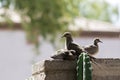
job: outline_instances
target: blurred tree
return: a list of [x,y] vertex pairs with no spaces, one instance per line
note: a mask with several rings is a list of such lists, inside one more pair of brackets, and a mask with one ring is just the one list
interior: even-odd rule
[[[18,12],[21,17],[22,21],[23,27],[26,31],[27,35],[27,38],[30,43],[34,43],[36,46],[37,47],[39,46],[39,42],[38,40],[39,34],[45,38],[49,38],[47,37],[50,36],[49,39],[52,43],[54,43],[55,37],[57,34],[59,32],[67,30],[67,27],[70,22],[72,22],[73,19],[80,14],[81,17],[83,17],[97,19],[106,21],[110,21],[112,20],[111,15],[116,15],[117,13],[117,9],[116,7],[112,7],[108,4],[102,0],[51,0],[53,1],[49,0],[0,0],[0,7],[6,9],[11,9]],[[7,15],[3,16],[8,18],[5,18],[10,22],[11,22],[8,16]]]
[[80,5],[80,15],[90,19],[97,19],[102,21],[113,22],[113,17],[116,17],[117,20],[118,14],[118,6],[113,6],[109,4],[106,2],[104,1],[106,0],[81,0],[79,7]]
[[[23,27],[26,31],[27,35],[27,38],[30,43],[34,43],[38,48],[39,44],[38,38],[39,34],[45,38],[48,38],[46,37],[50,36],[49,39],[51,42],[54,42],[54,39],[58,32],[60,32],[66,30],[67,28],[68,23],[72,21],[71,20],[76,16],[79,15],[78,5],[79,1],[80,0],[51,0],[53,1],[49,0],[18,0],[0,0],[0,7],[1,7],[5,9],[11,9],[18,12],[20,14],[22,21]],[[6,16],[5,14],[4,18]]]

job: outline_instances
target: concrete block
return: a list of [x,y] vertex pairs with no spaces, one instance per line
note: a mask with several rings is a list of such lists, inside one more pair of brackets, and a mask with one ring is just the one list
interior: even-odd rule
[[[55,60],[44,60],[46,61],[42,61],[37,63],[32,66],[32,78],[28,79],[29,80],[76,80],[76,76],[77,78],[76,73],[77,75],[76,70],[76,65],[77,61],[71,61]],[[93,70],[92,72],[93,80],[120,80],[120,59],[115,59],[109,58],[111,59],[96,59],[92,64],[92,70]]]
[[38,74],[42,72],[48,72],[61,71],[75,71],[76,69],[76,61],[71,61],[63,60],[65,61],[61,60],[44,60],[46,61],[42,61],[37,63],[32,66],[32,74],[35,75],[33,74]]
[[35,80],[76,80],[76,67],[75,69],[76,65],[76,61],[70,61],[56,60],[45,60],[45,61],[37,63],[32,66],[32,75],[33,75]]

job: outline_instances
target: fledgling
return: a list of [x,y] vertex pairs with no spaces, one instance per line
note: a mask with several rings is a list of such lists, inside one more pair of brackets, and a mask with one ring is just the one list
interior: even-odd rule
[[84,47],[84,50],[88,52],[88,54],[92,56],[93,55],[94,55],[99,51],[99,47],[98,43],[102,43],[102,41],[101,40],[97,38],[98,39],[95,39],[93,44],[88,46]]
[[83,51],[83,48],[78,45],[74,43],[73,42],[72,36],[70,32],[66,32],[62,35],[62,39],[64,37],[66,40],[66,44],[65,45],[68,50],[75,50],[76,52],[72,54],[75,55],[78,57]]
[[75,60],[76,58],[76,56],[70,54],[72,54],[76,52],[73,50],[63,50],[65,51],[60,51],[56,52],[59,53],[50,57],[54,59],[67,60]]

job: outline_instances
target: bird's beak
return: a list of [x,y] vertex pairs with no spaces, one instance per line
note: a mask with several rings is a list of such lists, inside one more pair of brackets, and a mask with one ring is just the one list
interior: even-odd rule
[[102,43],[104,42],[100,41],[98,42]]

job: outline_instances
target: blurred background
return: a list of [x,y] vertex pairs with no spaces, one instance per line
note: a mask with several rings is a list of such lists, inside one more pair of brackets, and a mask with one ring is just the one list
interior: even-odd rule
[[92,44],[95,37],[99,37],[103,43],[104,44],[100,44],[100,48],[99,53],[94,56],[97,58],[120,58],[120,1],[118,0],[51,0],[0,0],[0,79],[3,80],[24,80],[30,76],[31,76],[31,68],[33,63],[50,58],[50,56],[54,54],[56,50],[63,48],[64,48],[64,39],[59,38],[65,31],[69,31],[73,34],[74,38],[74,42],[82,46]]

